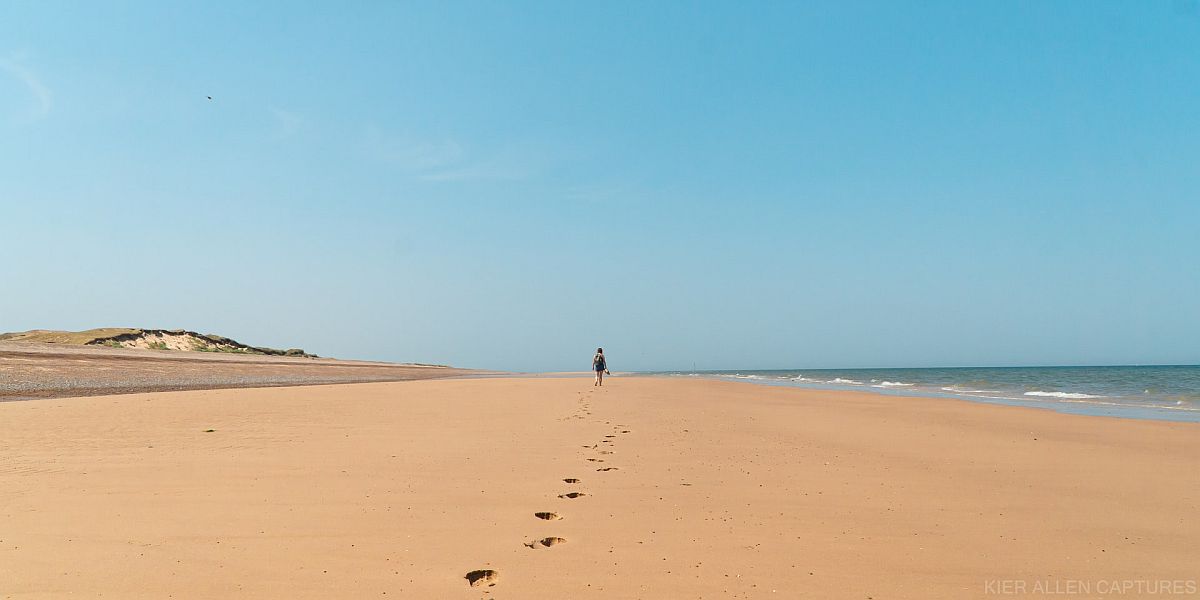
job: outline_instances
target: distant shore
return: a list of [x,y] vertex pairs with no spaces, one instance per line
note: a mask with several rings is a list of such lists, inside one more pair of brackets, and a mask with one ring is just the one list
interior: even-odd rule
[[[703,598],[959,599],[1038,595],[1036,590],[1103,589],[1196,586],[1200,561],[1200,425],[1082,416],[937,398],[910,398],[749,385],[701,378],[628,377],[609,378],[601,389],[585,377],[484,378],[267,389],[214,390],[0,403],[0,540],[0,583],[13,597],[228,598]],[[1165,596],[1142,591],[1120,597]]]

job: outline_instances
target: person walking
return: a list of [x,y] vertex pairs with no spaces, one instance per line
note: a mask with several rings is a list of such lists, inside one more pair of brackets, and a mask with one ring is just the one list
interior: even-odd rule
[[592,366],[596,376],[594,386],[602,386],[603,382],[603,376],[606,374],[610,374],[607,368],[606,359],[604,353],[603,348],[597,348],[596,352],[593,358]]

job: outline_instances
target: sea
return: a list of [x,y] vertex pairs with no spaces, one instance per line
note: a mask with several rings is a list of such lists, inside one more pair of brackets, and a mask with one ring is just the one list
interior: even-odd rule
[[1041,408],[1067,413],[1143,419],[1200,422],[1200,365],[1176,366],[1095,366],[907,368],[692,371],[658,372],[654,374],[675,377],[704,377],[769,385],[815,389],[865,391],[897,397],[945,397],[986,403]]

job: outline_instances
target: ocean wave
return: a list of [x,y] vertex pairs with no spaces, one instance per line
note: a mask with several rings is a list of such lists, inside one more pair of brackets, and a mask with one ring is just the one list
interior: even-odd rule
[[863,385],[863,382],[847,379],[842,378],[838,377],[828,382],[830,383],[837,384],[862,385]]
[[889,387],[906,387],[915,385],[911,383],[899,382],[883,381],[872,387],[888,388]]
[[1104,398],[1105,396],[1085,394],[1083,393],[1061,392],[1030,391],[1023,394],[1026,396],[1049,397],[1072,399],[1085,399]]
[[992,390],[974,389],[962,388],[957,386],[941,387],[940,390],[954,393],[975,394],[981,393],[994,394],[1004,393],[999,390]]

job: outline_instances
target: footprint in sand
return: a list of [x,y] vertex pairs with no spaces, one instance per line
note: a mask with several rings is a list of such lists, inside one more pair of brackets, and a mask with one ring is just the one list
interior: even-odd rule
[[566,483],[571,484],[579,483],[581,479],[575,478],[566,478],[562,480]]
[[525,543],[526,546],[533,549],[547,548],[564,543],[568,540],[560,537],[547,537],[534,541]]
[[534,513],[535,518],[536,517],[543,520],[561,520],[563,517],[553,512],[538,512]]
[[469,572],[465,576],[471,587],[490,587],[496,585],[499,579],[499,575],[498,571],[490,569],[483,569]]
[[604,462],[604,460],[602,459],[593,458],[589,458],[585,460],[587,460],[591,462]]
[[570,492],[561,494],[557,497],[567,499],[574,499],[586,496],[587,494],[583,492]]
[[600,468],[596,470],[602,472],[618,470],[618,468],[616,467],[603,467],[605,468]]

